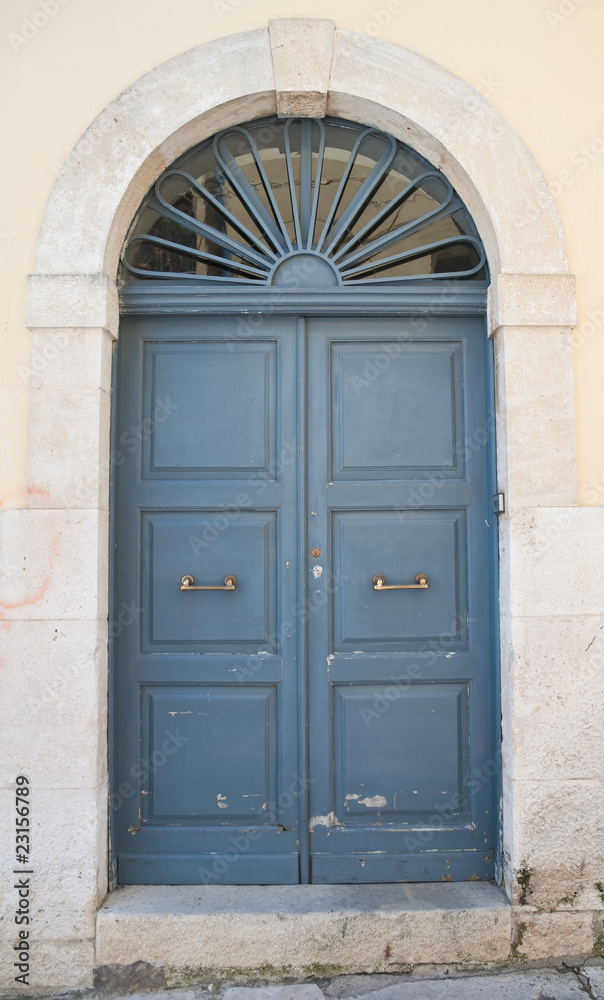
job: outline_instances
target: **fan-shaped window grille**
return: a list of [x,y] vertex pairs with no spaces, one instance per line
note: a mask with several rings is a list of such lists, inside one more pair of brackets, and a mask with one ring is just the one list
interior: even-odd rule
[[225,130],[186,153],[160,176],[138,212],[122,256],[124,270],[139,279],[190,279],[211,284],[290,285],[300,284],[326,286],[401,282],[429,278],[486,279],[485,252],[470,216],[445,176],[407,146],[377,129],[328,118],[319,119],[261,120]]

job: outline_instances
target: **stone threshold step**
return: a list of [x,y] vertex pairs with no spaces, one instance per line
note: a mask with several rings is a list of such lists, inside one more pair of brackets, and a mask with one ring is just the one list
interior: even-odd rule
[[107,897],[97,915],[97,966],[129,965],[139,960],[170,969],[190,969],[196,972],[226,970],[304,970],[317,976],[348,972],[368,972],[390,970],[421,963],[498,962],[509,957],[511,936],[511,907],[502,892],[492,884],[475,882],[359,885],[221,886],[121,886]]

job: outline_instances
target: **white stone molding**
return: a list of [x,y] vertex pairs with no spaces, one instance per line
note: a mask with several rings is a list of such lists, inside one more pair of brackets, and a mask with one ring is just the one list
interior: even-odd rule
[[574,275],[564,274],[515,274],[501,273],[493,275],[489,293],[489,327],[491,334],[501,326],[574,327],[577,321],[576,302],[576,284]]
[[56,328],[101,328],[107,330],[116,338],[119,324],[119,308],[116,284],[105,274],[53,274],[34,274],[29,276],[26,316],[26,324],[30,330]]
[[[82,888],[73,908],[50,886],[43,905],[63,911],[65,928],[37,966],[40,986],[81,986],[91,981],[92,915],[106,888],[106,740],[103,720],[106,701],[107,486],[111,347],[118,328],[116,278],[120,251],[137,208],[153,182],[176,157],[222,128],[266,115],[335,115],[377,126],[416,148],[449,177],[474,218],[486,248],[492,277],[489,325],[494,337],[499,488],[507,492],[508,512],[500,519],[504,773],[504,837],[507,889],[514,896],[514,870],[525,863],[549,872],[540,900],[551,909],[562,866],[555,850],[535,843],[534,824],[546,815],[548,758],[530,770],[531,790],[526,779],[532,737],[522,733],[522,701],[531,706],[541,676],[540,637],[553,636],[563,655],[576,659],[597,615],[604,615],[602,601],[570,599],[581,584],[573,551],[589,555],[591,534],[600,523],[594,515],[577,516],[562,524],[560,511],[577,511],[572,366],[569,329],[575,319],[574,284],[568,270],[564,237],[553,198],[531,153],[493,106],[465,82],[424,57],[389,42],[334,28],[333,21],[301,18],[271,21],[268,28],[221,37],[168,60],[131,85],[94,119],[69,156],[52,189],[42,221],[28,296],[28,327],[34,331],[30,450],[30,510],[5,514],[0,524],[13,540],[15,566],[36,548],[35,579],[48,580],[38,608],[29,601],[27,586],[11,615],[16,630],[27,625],[35,638],[39,618],[61,636],[75,636],[75,627],[101,637],[83,664],[63,666],[71,684],[85,673],[93,713],[102,721],[78,768],[80,793],[93,845],[78,860]],[[48,755],[82,730],[77,715],[66,710],[47,740]],[[41,765],[38,779],[48,798],[48,825],[64,800],[59,780]],[[534,587],[554,587],[557,577],[571,572],[546,625],[546,602],[533,603]],[[53,871],[70,871],[72,843],[53,840]],[[14,739],[15,759],[28,759],[27,741],[37,722],[33,718]],[[83,942],[75,960],[72,926],[85,919]],[[575,801],[570,792],[560,798],[559,823]],[[561,550],[550,534],[558,522],[566,540]],[[578,868],[583,849],[579,831],[572,852]],[[584,736],[581,753],[595,752],[593,734]],[[22,654],[15,645],[10,666],[18,673]],[[47,699],[43,685],[36,711],[43,718]],[[550,758],[563,753],[550,732]],[[564,714],[552,722],[564,740]],[[575,778],[561,766],[564,788]],[[538,567],[527,558],[529,537]],[[581,629],[573,631],[576,615],[583,616]],[[584,907],[597,905],[593,891]]]

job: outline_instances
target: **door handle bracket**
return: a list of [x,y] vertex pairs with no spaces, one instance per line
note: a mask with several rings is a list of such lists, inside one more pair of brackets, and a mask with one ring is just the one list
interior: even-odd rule
[[428,579],[425,573],[417,573],[415,580],[415,584],[405,584],[399,585],[387,584],[384,576],[380,574],[373,577],[373,589],[377,591],[386,590],[411,589],[429,589]]
[[195,585],[193,576],[189,575],[182,576],[180,591],[208,591],[212,590],[225,591],[235,591],[237,581],[235,576],[231,575],[227,575],[224,579],[224,585]]

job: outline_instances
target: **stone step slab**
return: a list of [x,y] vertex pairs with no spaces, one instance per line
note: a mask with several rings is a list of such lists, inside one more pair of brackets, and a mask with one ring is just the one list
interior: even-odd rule
[[494,885],[478,882],[370,885],[219,886],[124,886],[110,895],[97,915],[96,952],[98,966],[127,965],[134,959],[164,968],[206,971],[273,969],[273,977],[286,979],[287,969],[324,979],[339,973],[405,971],[409,966],[428,963],[478,963],[502,961],[509,956],[511,936],[511,910],[502,893]]

